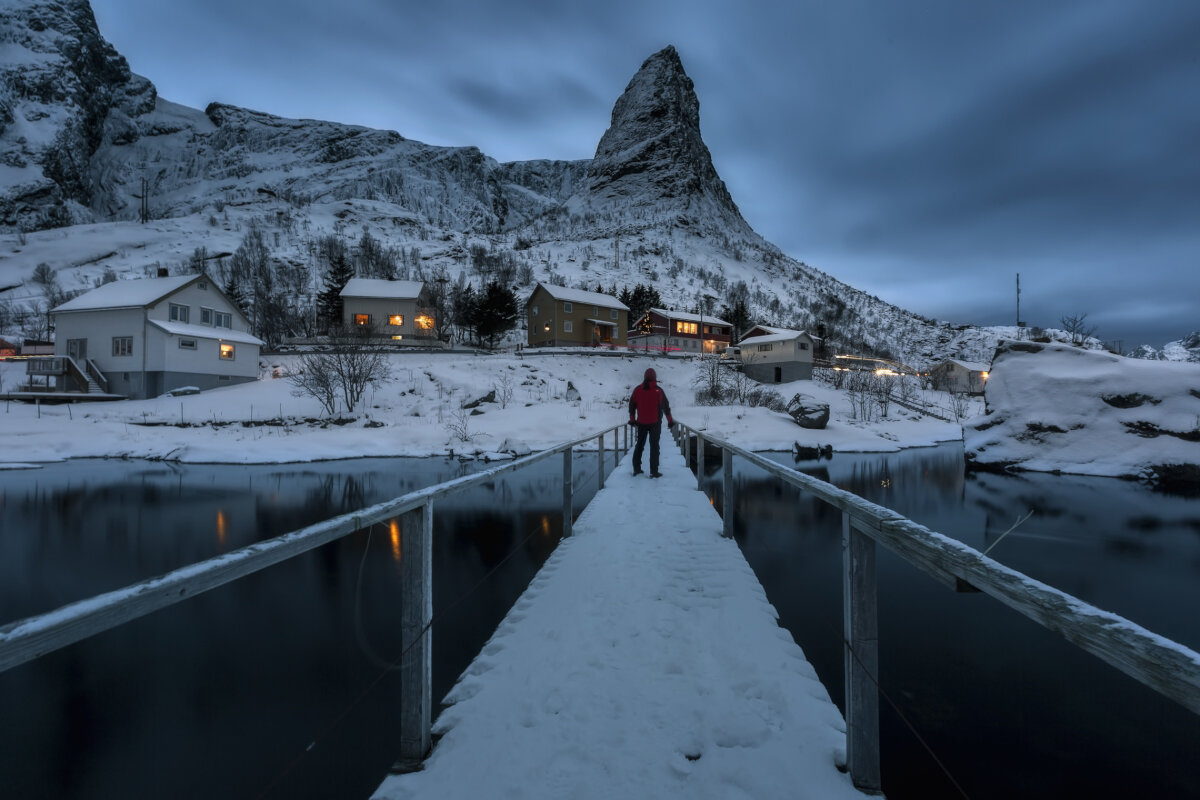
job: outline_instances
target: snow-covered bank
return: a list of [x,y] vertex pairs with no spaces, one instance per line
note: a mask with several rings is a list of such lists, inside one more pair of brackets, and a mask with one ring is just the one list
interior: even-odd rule
[[996,353],[986,391],[987,415],[966,422],[964,440],[969,464],[995,469],[1012,467],[1027,470],[1103,476],[1148,478],[1165,483],[1200,480],[1200,365],[1131,359],[1064,345],[1042,345],[1026,342],[1007,342]]
[[[891,451],[961,438],[961,427],[892,406],[887,418],[867,423],[854,419],[847,393],[812,380],[774,386],[784,400],[801,391],[831,405],[831,418],[826,430],[802,430],[786,414],[744,406],[697,406],[694,397],[699,367],[696,359],[571,355],[486,355],[413,352],[391,356],[391,379],[367,395],[362,408],[329,421],[314,398],[295,396],[293,384],[283,376],[297,364],[294,356],[267,358],[262,380],[187,396],[88,404],[40,406],[11,402],[0,408],[0,462],[43,462],[82,457],[151,458],[193,463],[278,463],[360,457],[523,452],[582,437],[625,420],[627,399],[648,365],[655,368],[678,419],[752,449],[790,450],[793,443],[832,445],[835,451]],[[11,389],[23,378],[24,363],[0,362],[0,385]],[[495,391],[496,402],[483,402],[472,412],[461,407]]]

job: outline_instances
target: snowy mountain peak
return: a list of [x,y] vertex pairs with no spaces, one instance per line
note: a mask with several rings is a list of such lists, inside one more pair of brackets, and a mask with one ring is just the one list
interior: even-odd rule
[[601,138],[587,174],[581,200],[592,209],[608,207],[633,208],[656,207],[670,214],[694,212],[702,218],[713,212],[739,232],[751,233],[715,168],[700,132],[699,103],[692,80],[687,76],[675,47],[669,46],[647,58],[614,105],[610,126]]

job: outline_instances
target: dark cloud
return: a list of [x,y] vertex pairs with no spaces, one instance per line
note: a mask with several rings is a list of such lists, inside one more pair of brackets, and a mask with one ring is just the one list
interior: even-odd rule
[[727,0],[569,4],[547,0],[452,0],[439,4],[386,0],[245,2],[229,0],[94,0],[102,31],[170,99],[199,107],[218,99],[288,116],[317,117],[387,128],[430,144],[475,145],[497,160],[590,157],[609,120],[612,104],[645,57],[674,43],[700,97],[702,130],[718,170],[750,223],[789,253],[871,293],[919,312],[960,322],[1008,322],[1014,313],[1011,286],[1018,271],[1031,287],[1023,305],[1031,322],[1048,326],[1065,313],[1089,312],[1115,338],[1161,343],[1200,327],[1197,225],[1200,214],[1200,102],[1200,5],[1191,0],[1162,0],[1149,5],[1116,0],[1054,5],[1043,0],[878,2],[805,0],[748,5]]

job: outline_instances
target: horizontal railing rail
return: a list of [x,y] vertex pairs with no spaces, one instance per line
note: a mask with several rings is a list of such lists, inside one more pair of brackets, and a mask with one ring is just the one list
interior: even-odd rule
[[[717,446],[722,452],[725,536],[732,536],[732,455],[738,456],[780,479],[843,511],[843,531],[846,574],[843,581],[847,648],[846,657],[847,753],[851,775],[860,787],[878,790],[878,767],[877,624],[875,608],[874,543],[880,543],[952,590],[987,594],[1182,706],[1200,714],[1200,653],[994,561],[966,544],[914,522],[893,511],[756,453],[682,424],[676,434],[690,464],[694,438],[698,488],[702,484],[705,445]],[[872,674],[854,675],[864,669]]]

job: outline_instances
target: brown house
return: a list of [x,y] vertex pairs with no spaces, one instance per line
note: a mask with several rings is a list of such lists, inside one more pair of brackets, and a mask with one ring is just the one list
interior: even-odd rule
[[630,348],[672,352],[695,353],[721,353],[731,342],[732,327],[730,323],[713,316],[651,308],[639,318],[630,331]]
[[527,331],[527,345],[532,346],[568,347],[589,346],[622,347],[627,344],[625,333],[628,325],[629,308],[612,296],[588,291],[538,283],[526,303]]

